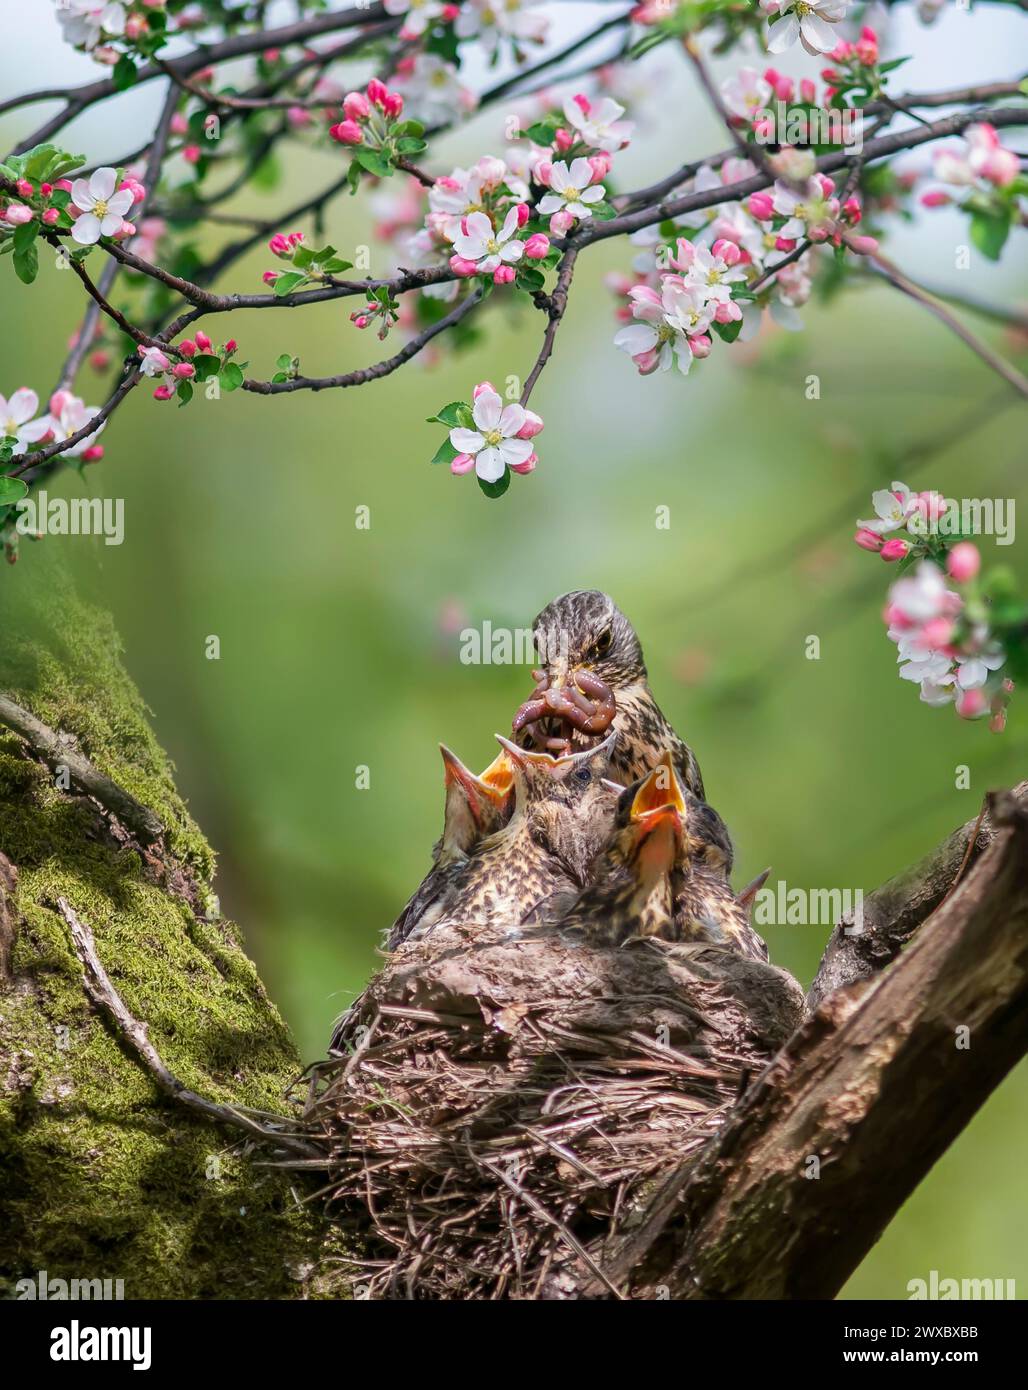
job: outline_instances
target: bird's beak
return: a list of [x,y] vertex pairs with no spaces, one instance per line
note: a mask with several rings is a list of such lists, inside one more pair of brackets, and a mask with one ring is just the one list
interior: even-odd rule
[[644,875],[655,878],[670,872],[673,865],[682,839],[683,827],[680,812],[673,804],[668,804],[632,817],[637,840],[637,861]]
[[524,769],[532,767],[544,769],[562,777],[578,765],[590,765],[594,759],[611,756],[617,736],[614,730],[602,742],[591,748],[558,757],[548,753],[521,748],[500,734],[494,735],[502,749],[516,765]]
[[666,752],[639,786],[633,799],[630,814],[632,821],[637,820],[658,810],[673,808],[681,819],[687,808],[674,767],[670,752]]
[[444,764],[444,783],[447,788],[455,784],[461,787],[473,808],[486,798],[498,804],[506,798],[513,784],[513,772],[506,754],[502,752],[479,777],[472,773],[450,749],[440,743],[440,750]]
[[757,895],[765,883],[771,871],[769,867],[755,878],[737,895],[739,904],[752,913]]

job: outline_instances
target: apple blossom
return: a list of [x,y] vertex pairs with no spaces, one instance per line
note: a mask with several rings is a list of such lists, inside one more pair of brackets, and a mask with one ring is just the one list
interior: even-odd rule
[[80,215],[74,220],[71,236],[79,245],[89,245],[98,241],[101,236],[112,236],[120,229],[125,215],[133,204],[133,193],[125,188],[115,191],[116,171],[108,166],[94,170],[89,179],[76,179],[72,185],[71,194],[73,206],[79,210]]
[[772,89],[771,83],[763,77],[753,67],[742,67],[735,76],[723,82],[720,89],[724,105],[730,114],[744,120],[751,121],[758,111],[768,107],[773,95],[778,96],[778,91]]
[[577,132],[580,139],[590,147],[609,153],[614,152],[629,144],[634,128],[633,123],[621,119],[625,111],[624,107],[607,96],[593,104],[585,96],[578,95],[567,100],[563,108],[568,124]]
[[894,481],[888,489],[877,490],[872,495],[872,504],[877,515],[873,519],[857,521],[858,526],[868,531],[881,535],[904,526],[917,509],[917,498],[904,483]]
[[593,182],[593,172],[587,159],[580,157],[572,161],[570,168],[565,161],[555,161],[550,170],[547,185],[550,190],[538,203],[538,211],[543,215],[565,212],[574,217],[583,219],[592,215],[589,204],[602,201],[604,197],[604,187]]
[[154,377],[162,376],[171,369],[171,361],[163,351],[156,347],[143,348],[139,347],[139,351],[141,359],[140,367],[144,375]]
[[527,463],[534,451],[528,439],[518,438],[519,432],[526,424],[526,410],[519,404],[504,404],[498,393],[483,383],[486,389],[477,389],[472,409],[472,415],[476,429],[458,427],[450,430],[450,442],[455,449],[474,458],[476,473],[483,482],[492,483],[499,481],[508,467],[514,469]]
[[478,38],[487,56],[491,58],[498,53],[502,41],[508,38],[514,46],[526,43],[542,43],[545,39],[550,20],[544,15],[526,8],[522,0],[506,0],[500,5],[494,0],[465,0],[453,27],[458,38]]
[[515,206],[509,210],[499,231],[494,230],[492,220],[483,212],[474,212],[462,221],[462,231],[453,239],[456,255],[465,261],[474,263],[476,272],[486,274],[493,273],[503,263],[513,263],[520,260],[525,250],[525,243],[514,238],[519,226],[518,210]]
[[770,52],[777,54],[789,49],[799,40],[806,51],[813,55],[829,52],[837,41],[832,27],[846,16],[849,0],[761,0],[761,7],[770,17],[766,32],[767,45]]
[[28,443],[42,436],[33,431],[33,422],[38,410],[39,404],[37,393],[29,388],[23,387],[13,392],[9,400],[0,394],[0,438],[16,438],[19,450],[23,450]]
[[981,557],[978,549],[972,542],[961,542],[954,546],[947,556],[947,571],[951,578],[960,583],[965,583],[976,577],[980,569]]
[[394,16],[406,16],[400,34],[402,39],[415,39],[421,37],[436,19],[441,17],[445,7],[441,0],[384,0],[384,7],[387,13]]

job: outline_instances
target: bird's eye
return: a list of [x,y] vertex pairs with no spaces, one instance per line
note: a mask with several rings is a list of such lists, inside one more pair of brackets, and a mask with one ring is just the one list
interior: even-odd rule
[[590,650],[590,656],[594,658],[599,658],[603,656],[610,650],[613,639],[612,629],[608,628],[596,640]]
[[592,775],[590,771],[587,767],[579,767],[573,774],[573,780],[578,783],[583,785],[587,783],[591,780]]

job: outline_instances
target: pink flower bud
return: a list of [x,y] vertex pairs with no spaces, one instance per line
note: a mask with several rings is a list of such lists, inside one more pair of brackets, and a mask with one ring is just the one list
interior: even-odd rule
[[876,552],[881,549],[883,543],[881,537],[876,533],[866,528],[858,528],[854,537],[855,543],[862,548],[869,551]]
[[564,208],[551,215],[549,226],[551,233],[558,236],[566,234],[574,224],[574,216]]
[[265,62],[269,64],[274,64],[279,61],[281,54],[278,48],[271,47],[265,50],[262,55]]
[[524,475],[534,470],[538,462],[538,458],[537,454],[533,452],[524,462],[510,465],[511,471]]
[[720,237],[713,243],[711,250],[713,255],[722,259],[729,266],[734,266],[740,261],[741,255],[740,249],[736,243]]
[[535,233],[525,241],[524,255],[529,259],[542,259],[548,254],[550,246],[549,238],[544,233]]
[[358,329],[364,329],[368,327],[370,320],[366,314],[356,312],[350,315],[351,320]]
[[462,475],[470,471],[474,468],[475,461],[473,455],[465,453],[460,453],[455,456],[450,465],[451,473],[458,475]]
[[515,271],[513,266],[506,264],[502,264],[497,267],[493,273],[493,280],[495,285],[501,285],[512,283],[515,278]]
[[602,182],[610,172],[613,162],[612,156],[606,152],[601,152],[588,157],[588,163],[592,171],[594,184]]
[[187,380],[195,376],[196,370],[194,366],[188,362],[181,362],[176,364],[172,369],[172,375],[179,379]]
[[559,128],[555,133],[554,140],[554,146],[559,152],[563,153],[570,149],[574,142],[574,139],[570,132],[563,128]]
[[195,342],[198,349],[204,353],[209,353],[211,349],[212,345],[211,339],[202,330],[198,330],[195,334]]
[[526,409],[525,414],[526,418],[524,424],[515,437],[527,440],[533,438],[543,430],[544,426],[543,420],[536,412]]
[[778,236],[775,241],[775,248],[780,251],[786,252],[790,252],[795,249],[796,243],[795,239],[787,238],[783,236]]
[[66,179],[59,179],[54,186],[54,187],[63,191],[71,192],[72,185],[70,181]]
[[26,198],[34,196],[36,190],[31,182],[26,179],[22,178],[16,181],[16,190],[20,196]]
[[699,360],[704,359],[709,356],[712,348],[712,341],[709,335],[705,334],[700,334],[689,337],[687,340],[692,355]]
[[171,399],[173,395],[172,389],[166,385],[160,385],[153,392],[153,398],[157,400],[164,401]]
[[530,214],[530,209],[527,204],[523,203],[516,204],[517,222],[518,228],[523,228],[529,220]]
[[960,583],[965,583],[976,577],[980,570],[981,564],[981,557],[978,549],[972,542],[959,542],[950,552],[947,558],[946,569],[951,578]]
[[452,22],[460,15],[460,7],[455,4],[448,4],[443,7],[441,17],[444,22]]
[[546,160],[542,160],[536,166],[534,172],[535,180],[543,186],[549,186],[552,174],[553,162]]
[[384,113],[392,119],[398,119],[402,113],[404,105],[403,97],[397,92],[388,92],[383,105]]
[[792,79],[782,74],[777,74],[772,84],[774,94],[777,99],[787,103],[792,101],[796,87]]
[[42,183],[39,190],[42,196],[49,198],[53,191],[53,185],[49,183]]
[[81,456],[84,463],[95,463],[100,461],[104,456],[104,447],[98,444],[90,446],[84,450]]
[[201,157],[201,151],[199,146],[195,144],[191,144],[184,147],[182,151],[183,158],[190,164],[196,164]]
[[42,223],[47,226],[53,226],[57,224],[59,220],[60,214],[57,208],[52,207],[45,209],[41,216]]
[[981,688],[974,688],[969,690],[961,691],[956,698],[956,711],[961,718],[968,719],[978,718],[986,712],[988,705],[985,694]]
[[848,221],[854,225],[860,222],[862,215],[862,210],[860,201],[856,196],[852,196],[846,200],[843,206],[843,211]]
[[343,99],[342,106],[346,118],[353,121],[365,120],[370,114],[371,107],[367,97],[361,93],[353,91],[346,94]]
[[180,353],[187,358],[193,358],[197,349],[197,344],[193,341],[189,339],[185,339],[176,345]]
[[909,552],[909,545],[901,539],[893,538],[883,544],[880,552],[882,560],[888,563],[896,562],[906,557]]
[[302,107],[298,106],[292,106],[287,109],[287,118],[291,126],[295,128],[301,128],[310,125],[313,119],[311,113]]
[[262,278],[263,283],[270,285],[273,285],[278,278],[281,272],[270,270],[263,273]]
[[467,259],[457,254],[450,256],[449,265],[452,271],[457,275],[461,277],[469,277],[478,274],[478,267],[476,262]]
[[851,250],[860,255],[871,255],[878,249],[878,240],[871,236],[860,235],[846,237],[847,244]]
[[7,207],[3,217],[9,225],[17,226],[24,225],[32,221],[34,215],[31,209],[22,204],[12,204]]
[[768,192],[759,192],[751,195],[748,204],[749,212],[759,221],[766,221],[771,219],[774,211],[772,195]]
[[364,136],[360,126],[353,120],[347,119],[330,127],[329,132],[331,137],[340,143],[351,145],[358,145],[363,143]]
[[237,342],[233,339],[229,339],[224,346],[224,350],[227,356],[233,353],[237,350]]
[[173,135],[183,135],[187,133],[189,126],[186,116],[180,112],[176,112],[172,117],[170,123],[170,130]]
[[133,199],[133,203],[140,203],[146,198],[146,188],[140,181],[131,176],[127,176],[119,185],[120,189],[131,192]]
[[950,195],[941,190],[931,190],[922,194],[920,200],[922,206],[929,208],[934,208],[948,205],[951,202]]
[[291,254],[288,241],[282,233],[278,233],[271,238],[268,243],[269,250],[277,256],[283,257]]
[[816,86],[813,80],[805,78],[801,80],[799,89],[801,102],[812,105],[816,103]]
[[479,383],[473,388],[473,401],[477,401],[480,395],[487,392],[497,394],[494,386],[490,381],[486,380]]
[[387,88],[383,82],[376,78],[372,78],[369,82],[366,89],[368,100],[373,103],[382,107],[389,93]]
[[89,361],[90,366],[96,371],[101,372],[105,370],[109,367],[111,360],[111,355],[106,350],[100,349],[90,354]]

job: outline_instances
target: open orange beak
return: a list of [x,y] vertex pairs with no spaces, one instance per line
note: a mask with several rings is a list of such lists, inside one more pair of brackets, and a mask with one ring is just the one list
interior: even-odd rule
[[499,805],[506,799],[513,785],[514,778],[513,769],[507,756],[503,752],[478,776],[471,772],[451,750],[441,743],[440,750],[444,764],[444,781],[446,788],[458,783],[463,790],[473,811],[487,799]]
[[661,811],[674,811],[680,819],[686,811],[686,805],[674,767],[670,751],[665,753],[640,785],[633,799],[630,814],[632,820],[637,821]]

